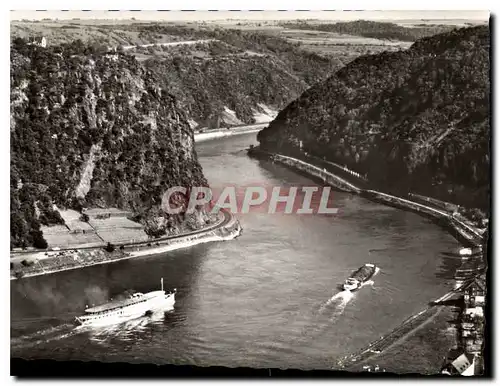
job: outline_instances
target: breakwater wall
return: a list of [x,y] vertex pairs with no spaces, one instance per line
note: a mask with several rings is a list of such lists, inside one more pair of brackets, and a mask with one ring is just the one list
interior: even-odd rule
[[429,204],[449,212],[453,212],[458,211],[459,207],[458,205],[447,202],[446,202],[429,197],[424,196],[413,193],[409,193],[408,196],[411,200],[422,203],[423,204]]
[[326,170],[326,168],[321,168],[298,159],[282,155],[276,154],[272,156],[272,160],[313,176],[316,178],[321,180],[330,185],[342,190],[349,192],[361,193],[361,189],[342,178]]
[[30,261],[30,265],[17,264],[11,267],[11,280],[48,274],[91,266],[115,262],[141,256],[149,256],[209,242],[231,240],[241,235],[242,229],[237,219],[230,213],[222,210],[220,221],[204,230],[200,230],[189,234],[137,243],[129,243],[121,246],[110,253],[102,248],[75,249],[49,252],[47,257],[42,251],[32,255],[22,254],[25,260]]
[[256,158],[271,160],[273,162],[277,162],[306,175],[322,181],[340,190],[360,194],[362,189],[335,174],[328,171],[324,168],[322,168],[298,159],[284,155],[266,152],[257,148],[251,148],[248,152],[249,155]]
[[481,245],[482,236],[477,230],[453,217],[454,216],[442,210],[437,209],[409,200],[399,197],[372,190],[363,190],[361,195],[364,197],[376,202],[406,210],[409,210],[416,213],[431,219],[439,225],[449,230],[455,238],[464,244],[471,247],[475,247]]
[[441,226],[445,228],[458,240],[467,246],[476,247],[480,246],[483,238],[481,234],[476,229],[454,217],[455,216],[444,210],[437,209],[417,202],[370,189],[364,189],[358,186],[344,178],[338,176],[330,170],[316,166],[311,163],[292,157],[264,151],[259,148],[252,148],[248,150],[249,156],[271,160],[279,163],[320,180],[340,190],[356,193],[372,201],[399,208],[405,210],[409,210],[429,218]]

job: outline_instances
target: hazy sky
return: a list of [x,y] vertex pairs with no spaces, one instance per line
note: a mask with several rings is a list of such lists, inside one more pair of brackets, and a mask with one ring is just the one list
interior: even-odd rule
[[31,20],[47,18],[69,19],[73,18],[88,19],[129,19],[133,17],[139,20],[222,20],[227,19],[268,20],[301,19],[344,20],[354,20],[358,19],[377,20],[385,19],[390,20],[419,19],[451,19],[484,20],[489,19],[489,11],[287,11],[283,12],[277,11],[236,11],[232,12],[224,11],[211,12],[207,11],[171,11],[167,12],[149,11],[50,11],[31,11],[21,10],[10,12],[11,20],[29,19]]

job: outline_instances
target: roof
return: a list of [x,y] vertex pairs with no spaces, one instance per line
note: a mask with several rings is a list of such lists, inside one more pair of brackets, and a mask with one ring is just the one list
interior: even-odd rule
[[469,354],[464,353],[457,358],[452,362],[453,368],[454,366],[456,370],[462,373],[466,370],[472,365],[473,361],[473,356]]
[[485,282],[484,278],[480,277],[475,277],[463,288],[466,289],[467,289],[473,286],[483,291],[486,289]]
[[484,316],[484,312],[483,308],[479,306],[480,307],[476,307],[466,308],[465,311],[466,315],[479,316]]

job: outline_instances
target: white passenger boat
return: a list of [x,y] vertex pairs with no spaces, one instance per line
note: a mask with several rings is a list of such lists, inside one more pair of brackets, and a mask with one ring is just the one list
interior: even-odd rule
[[155,311],[162,310],[168,310],[173,308],[175,301],[175,289],[170,293],[167,294],[163,289],[163,277],[161,280],[161,290],[153,291],[145,294],[141,293],[134,293],[128,299],[112,301],[102,305],[86,309],[86,314],[75,318],[76,322],[81,325],[101,326],[120,323],[125,321],[143,316],[146,316]]

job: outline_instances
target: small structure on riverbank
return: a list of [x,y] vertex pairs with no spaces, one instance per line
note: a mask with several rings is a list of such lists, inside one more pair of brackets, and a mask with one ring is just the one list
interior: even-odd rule
[[484,324],[485,320],[484,315],[485,297],[486,293],[485,278],[480,276],[475,278],[464,288],[464,308],[461,317],[461,323],[462,337],[466,352],[475,355],[480,355],[482,352],[482,348],[484,340]]
[[[483,274],[473,278],[463,289],[463,304],[459,319],[459,335],[460,345],[463,351],[462,355],[468,358],[472,369],[468,368],[463,375],[478,375],[483,373],[483,367],[484,329],[485,318],[484,311],[486,291],[485,274]],[[461,364],[457,370],[462,368],[464,364]]]
[[452,375],[471,376],[475,375],[474,368],[475,361],[473,356],[463,353],[457,357],[453,360],[445,365],[440,373],[447,375]]

